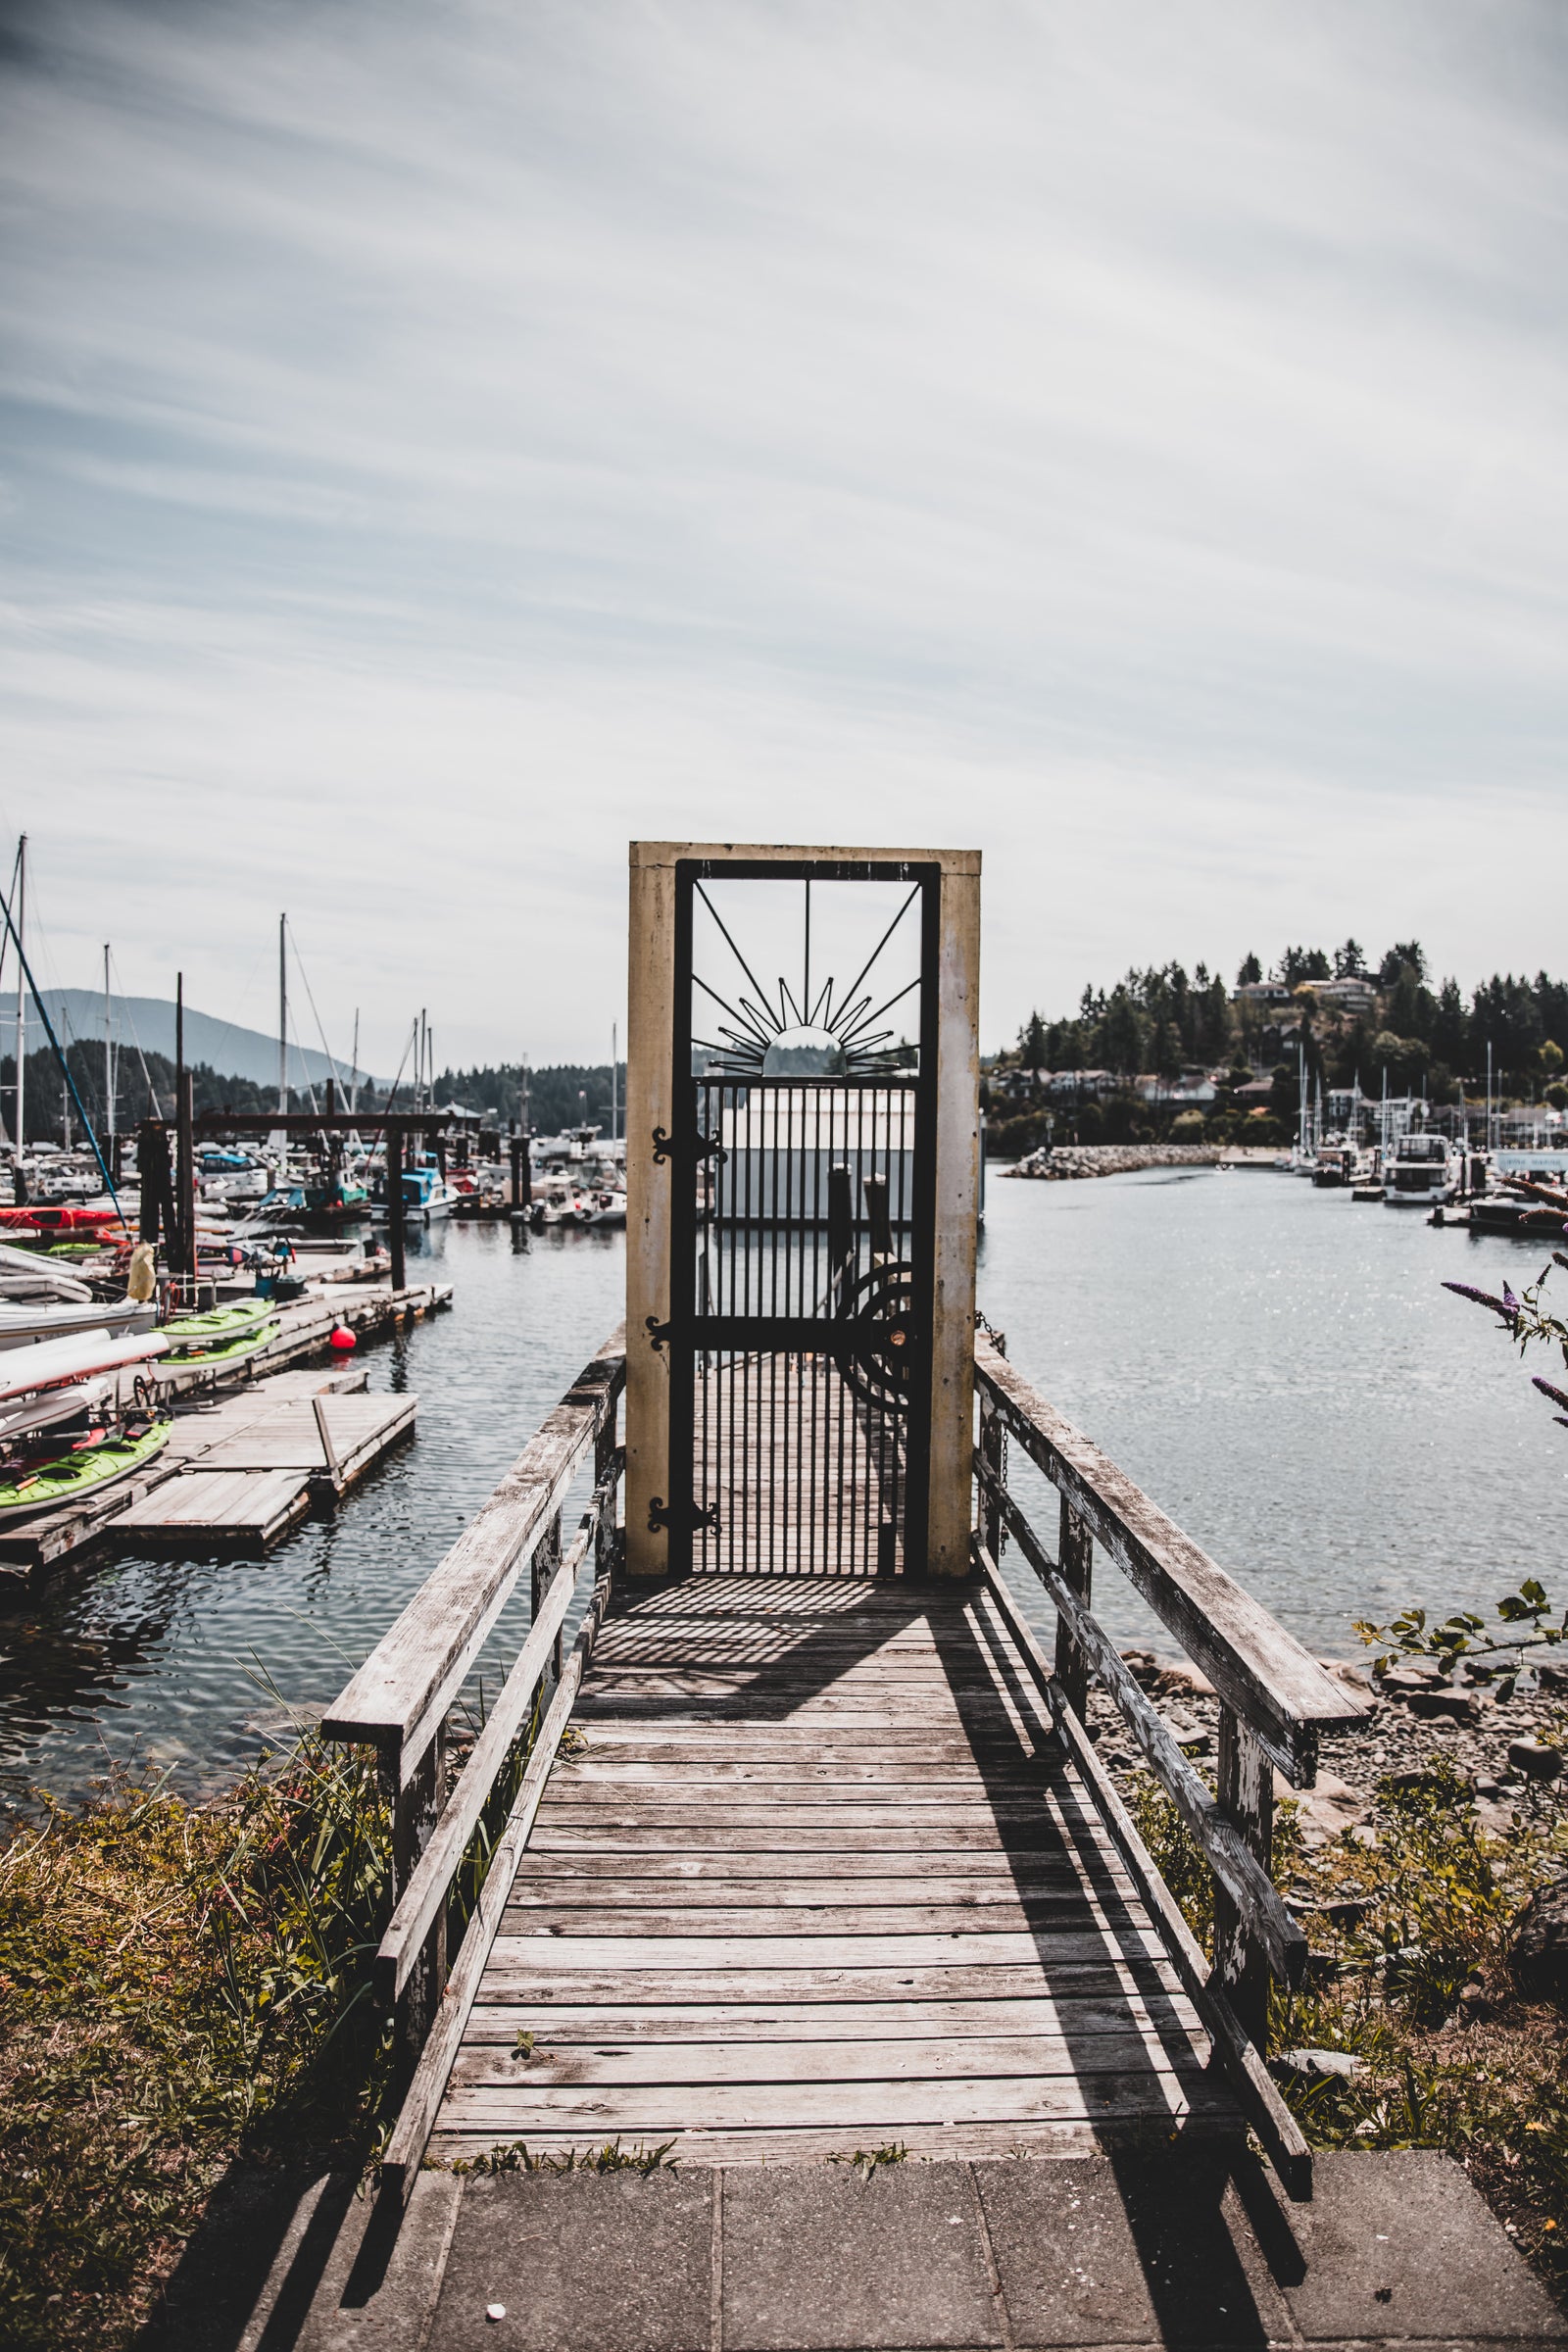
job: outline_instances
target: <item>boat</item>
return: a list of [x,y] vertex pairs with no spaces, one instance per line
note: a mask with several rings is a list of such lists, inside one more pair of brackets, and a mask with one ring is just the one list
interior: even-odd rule
[[13,1304],[0,1298],[0,1351],[42,1344],[85,1332],[107,1331],[118,1337],[155,1328],[157,1319],[156,1303],[125,1302],[110,1305],[97,1302],[34,1305]]
[[420,1165],[404,1171],[402,1181],[405,1223],[430,1223],[449,1216],[454,1205],[462,1197],[457,1188],[444,1177],[436,1165]]
[[1386,1166],[1383,1196],[1386,1204],[1403,1207],[1430,1207],[1453,1200],[1463,1182],[1463,1155],[1442,1135],[1410,1132],[1399,1138]]
[[582,1222],[593,1228],[624,1228],[626,1221],[626,1196],[623,1190],[612,1187],[595,1190],[579,1196],[578,1204]]
[[1352,1144],[1341,1141],[1326,1141],[1318,1149],[1310,1176],[1314,1186],[1321,1188],[1345,1188],[1355,1182],[1359,1158],[1357,1148]]
[[175,1318],[164,1326],[162,1335],[171,1348],[171,1364],[182,1366],[197,1361],[207,1364],[237,1362],[275,1337],[280,1326],[271,1316],[270,1302],[241,1300],[231,1305]]
[[32,1234],[53,1239],[78,1238],[107,1232],[109,1228],[122,1228],[121,1212],[113,1207],[30,1203],[23,1206],[0,1205],[0,1232],[14,1235]]
[[24,1348],[0,1351],[0,1400],[78,1382],[91,1376],[126,1367],[168,1353],[169,1344],[162,1334],[153,1330],[119,1339],[100,1326],[90,1331]]
[[0,1522],[25,1517],[96,1494],[142,1469],[166,1446],[174,1425],[172,1416],[123,1430],[88,1431],[74,1446],[53,1455],[0,1470]]
[[75,1417],[106,1402],[112,1395],[114,1384],[104,1376],[0,1405],[0,1443]]

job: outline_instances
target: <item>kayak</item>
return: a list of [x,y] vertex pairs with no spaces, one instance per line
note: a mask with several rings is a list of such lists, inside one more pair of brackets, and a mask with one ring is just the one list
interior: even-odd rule
[[157,1421],[136,1436],[111,1437],[98,1444],[10,1474],[0,1473],[0,1522],[58,1506],[100,1491],[142,1468],[162,1450],[173,1428],[172,1418]]
[[71,1383],[168,1353],[168,1343],[156,1330],[118,1340],[100,1326],[72,1338],[54,1340],[24,1348],[0,1350],[0,1400]]
[[224,1306],[172,1318],[163,1328],[164,1335],[175,1347],[205,1346],[214,1339],[228,1339],[269,1319],[270,1310],[265,1301],[241,1300]]
[[[205,1341],[176,1340],[168,1360],[169,1370],[196,1363],[209,1366],[235,1362],[256,1351],[276,1337],[281,1327],[277,1320],[262,1322],[251,1321],[226,1335],[217,1334]],[[175,1326],[165,1326],[165,1334],[173,1333]]]
[[52,1205],[41,1203],[0,1207],[0,1229],[55,1234],[91,1232],[107,1226],[120,1226],[122,1222],[121,1212],[113,1208],[93,1208],[77,1205]]
[[0,1300],[0,1351],[101,1330],[121,1337],[156,1327],[156,1304],[127,1302],[106,1305],[100,1302],[25,1306]]
[[26,1434],[64,1420],[78,1416],[90,1407],[107,1401],[113,1385],[106,1376],[49,1392],[43,1395],[0,1405],[0,1441]]

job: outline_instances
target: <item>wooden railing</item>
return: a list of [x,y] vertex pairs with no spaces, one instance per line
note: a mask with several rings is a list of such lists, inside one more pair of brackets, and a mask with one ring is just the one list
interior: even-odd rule
[[[397,2065],[405,2094],[381,2174],[404,2194],[418,2167],[439,2096],[497,1927],[516,1861],[532,1824],[608,1596],[624,1454],[615,1438],[625,1374],[622,1335],[617,1331],[584,1369],[480,1510],[340,1694],[322,1722],[326,1738],[375,1746],[393,1819],[394,1910],[374,1962],[377,1990],[394,2007]],[[525,1567],[533,1572],[529,1630],[462,1770],[445,1789],[444,1754],[450,1711]],[[538,1722],[509,1816],[496,1837],[457,1960],[449,1972],[445,1926],[453,1889],[516,1740]],[[594,1488],[569,1548],[563,1552],[562,1506],[591,1454]],[[591,1568],[594,1583],[571,1658],[563,1659],[563,1630],[583,1574]]]
[[[1305,1936],[1275,1889],[1270,1876],[1276,1765],[1295,1788],[1313,1785],[1320,1733],[1360,1720],[1364,1706],[1008,1363],[998,1336],[981,1332],[975,1348],[978,1407],[976,1563],[1038,1673],[1041,1688],[1205,2021],[1246,2109],[1287,2182],[1303,2194],[1311,2175],[1308,2147],[1274,2087],[1266,2066],[1269,1983],[1300,1984],[1307,1953]],[[1095,1545],[1122,1571],[1219,1695],[1216,1788],[1212,1793],[1132,1676],[1092,1609]],[[1149,1765],[1207,1860],[1214,1882],[1214,1958],[1212,1967],[1190,1932],[1098,1758],[1084,1723],[1091,1680],[1113,1700]],[[1056,1554],[1053,1558],[1007,1486],[1006,1451],[1009,1437],[1060,1494]],[[1054,1659],[1047,1662],[998,1565],[1009,1536],[1057,1611]]]

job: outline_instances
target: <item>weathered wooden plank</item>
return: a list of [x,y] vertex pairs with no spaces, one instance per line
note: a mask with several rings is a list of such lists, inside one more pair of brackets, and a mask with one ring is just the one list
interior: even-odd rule
[[592,2000],[607,2012],[607,2024],[644,2004],[667,2004],[675,1993],[688,2002],[791,2003],[883,2000],[912,2003],[964,1998],[1075,1997],[1115,2000],[1135,1989],[1142,1998],[1174,1997],[1183,1987],[1164,1951],[1132,1950],[1113,1956],[1102,1944],[1085,1957],[1052,1948],[1049,1975],[1038,1948],[1029,1959],[1007,1962],[985,1960],[935,1965],[901,1962],[864,1966],[812,1967],[804,1965],[687,1966],[676,1980],[663,1968],[599,1966],[589,1979],[535,1964],[547,1946],[522,1936],[496,1942],[484,1980],[485,2001],[534,2007]]
[[1089,1926],[1093,1913],[1085,1888],[1075,1886],[1025,1897],[1004,1898],[988,1903],[978,1896],[959,1903],[772,1905],[556,1905],[509,1903],[505,1923],[508,1934],[592,1938],[663,1936],[719,1939],[783,1937],[802,1930],[814,1936],[837,1936],[941,1935],[964,1933],[981,1923],[994,1932],[1037,1930],[1053,1936],[1068,1926]]
[[1207,2043],[1192,2001],[1183,1995],[1095,1997],[1053,1993],[1032,1998],[894,2000],[749,2003],[650,2003],[642,2006],[535,2003],[524,2017],[516,2002],[474,2004],[464,2046],[486,2042],[514,2049],[532,2019],[553,2047],[637,2043],[903,2040],[976,2034],[1072,2038],[1088,2034],[1171,2030]]
[[1235,2113],[1229,2097],[1197,2068],[1179,2073],[1150,2066],[1128,2076],[1083,2072],[1074,2077],[995,2078],[972,2083],[959,2081],[813,2083],[586,2086],[538,2084],[503,2089],[454,2083],[444,2104],[443,2129],[525,2136],[533,2126],[581,2127],[601,2132],[659,2134],[758,2124],[769,2127],[827,2126],[893,2132],[912,2124],[1147,2117],[1153,2111],[1174,2118],[1196,2109]]
[[[1044,1940],[1025,1931],[991,1931],[969,1926],[944,1932],[839,1934],[788,1932],[743,1936],[653,1934],[596,1935],[540,1932],[505,1936],[506,1952],[497,1958],[543,1975],[563,1970],[578,1975],[596,1969],[694,1972],[725,1967],[736,1969],[934,1968],[1032,1962],[1045,1966]],[[1048,1943],[1053,1971],[1059,1961],[1104,1960],[1124,1951],[1157,1957],[1164,1948],[1152,1928],[1129,1923],[1113,1937],[1094,1929],[1071,1927],[1052,1931]]]
[[614,1408],[625,1376],[621,1337],[617,1331],[590,1362],[438,1566],[340,1694],[321,1724],[326,1738],[374,1743],[397,1761],[398,1777],[406,1783],[438,1729],[533,1547],[553,1522],[580,1466]]
[[976,1376],[1030,1457],[1071,1502],[1094,1536],[1226,1699],[1253,1729],[1267,1751],[1296,1787],[1312,1785],[1320,1730],[1356,1722],[1366,1711],[1277,1621],[1142,1493],[1133,1482],[1053,1407],[982,1335],[976,1337]]
[[877,1874],[796,1875],[779,1873],[702,1875],[694,1869],[614,1877],[597,1872],[517,1872],[511,1904],[516,1910],[653,1907],[748,1907],[764,1895],[771,1908],[861,1905],[904,1907],[933,1904],[992,1909],[1046,1895],[1084,1894],[1086,1882],[1074,1860],[1065,1851],[1036,1857],[1032,1865],[979,1875],[900,1872],[883,1856]]
[[[903,2124],[894,2134],[912,2159],[982,2160],[1027,2155],[1044,2159],[1089,2155],[1122,2144],[1140,2145],[1152,2123],[1177,2135],[1183,2145],[1233,2140],[1238,2131],[1233,2113],[1189,2114],[1174,2120],[1164,2113],[1074,2122],[1017,2119],[996,2123]],[[846,2126],[782,2130],[765,2125],[753,2129],[702,2131],[682,2130],[676,2135],[676,2159],[685,2169],[744,2164],[794,2165],[851,2161],[858,2149],[877,2144],[874,2127]],[[607,2134],[580,2127],[562,2130],[530,2129],[525,2136],[530,2153],[541,2158],[592,2153]],[[431,2140],[431,2155],[439,2161],[469,2160],[520,2135],[485,2130],[470,2133],[442,2129]],[[647,2145],[670,2134],[646,2136]]]
[[1153,2035],[1137,2032],[1124,2019],[1119,2028],[1064,2034],[953,2036],[940,2034],[895,2039],[749,2039],[614,2043],[558,2045],[536,2038],[530,2052],[467,2039],[454,2067],[450,2089],[455,2101],[464,2090],[512,2091],[524,2106],[542,2086],[685,2086],[695,2092],[713,2084],[848,2084],[917,2082],[980,2083],[993,2077],[1026,2080],[1120,2076],[1134,2082],[1145,2073],[1197,2079],[1202,2064],[1195,2050],[1177,2067]]

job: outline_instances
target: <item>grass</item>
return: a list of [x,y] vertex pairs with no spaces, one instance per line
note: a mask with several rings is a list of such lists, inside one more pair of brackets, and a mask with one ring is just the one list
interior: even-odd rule
[[15,2352],[116,2352],[145,2319],[217,2180],[231,2158],[364,2160],[375,2147],[388,2066],[383,2024],[369,2000],[368,1962],[384,1923],[390,1836],[369,1759],[306,1739],[214,1804],[192,1806],[165,1788],[111,1779],[86,1805],[19,1829],[0,1857],[0,2339]]
[[[1374,1845],[1348,1835],[1312,1854],[1301,1848],[1290,1804],[1281,1807],[1274,1874],[1310,1934],[1312,1959],[1303,1990],[1274,1994],[1270,2047],[1345,2051],[1362,2062],[1353,2079],[1291,2077],[1281,2088],[1316,2147],[1440,2147],[1463,2163],[1512,2235],[1560,2294],[1568,2293],[1568,2018],[1561,2009],[1521,1999],[1508,1975],[1507,1949],[1512,1923],[1533,1890],[1568,1868],[1568,1811],[1559,1792],[1538,1789],[1523,1800],[1524,1817],[1506,1841],[1479,1827],[1465,1782],[1439,1756],[1419,1788],[1377,1788]],[[1212,1942],[1212,1903],[1207,1872],[1175,1810],[1152,1781],[1143,1779],[1133,1807],[1141,1833],[1206,1949]],[[1316,1907],[1327,1902],[1356,1907],[1333,1917]]]

